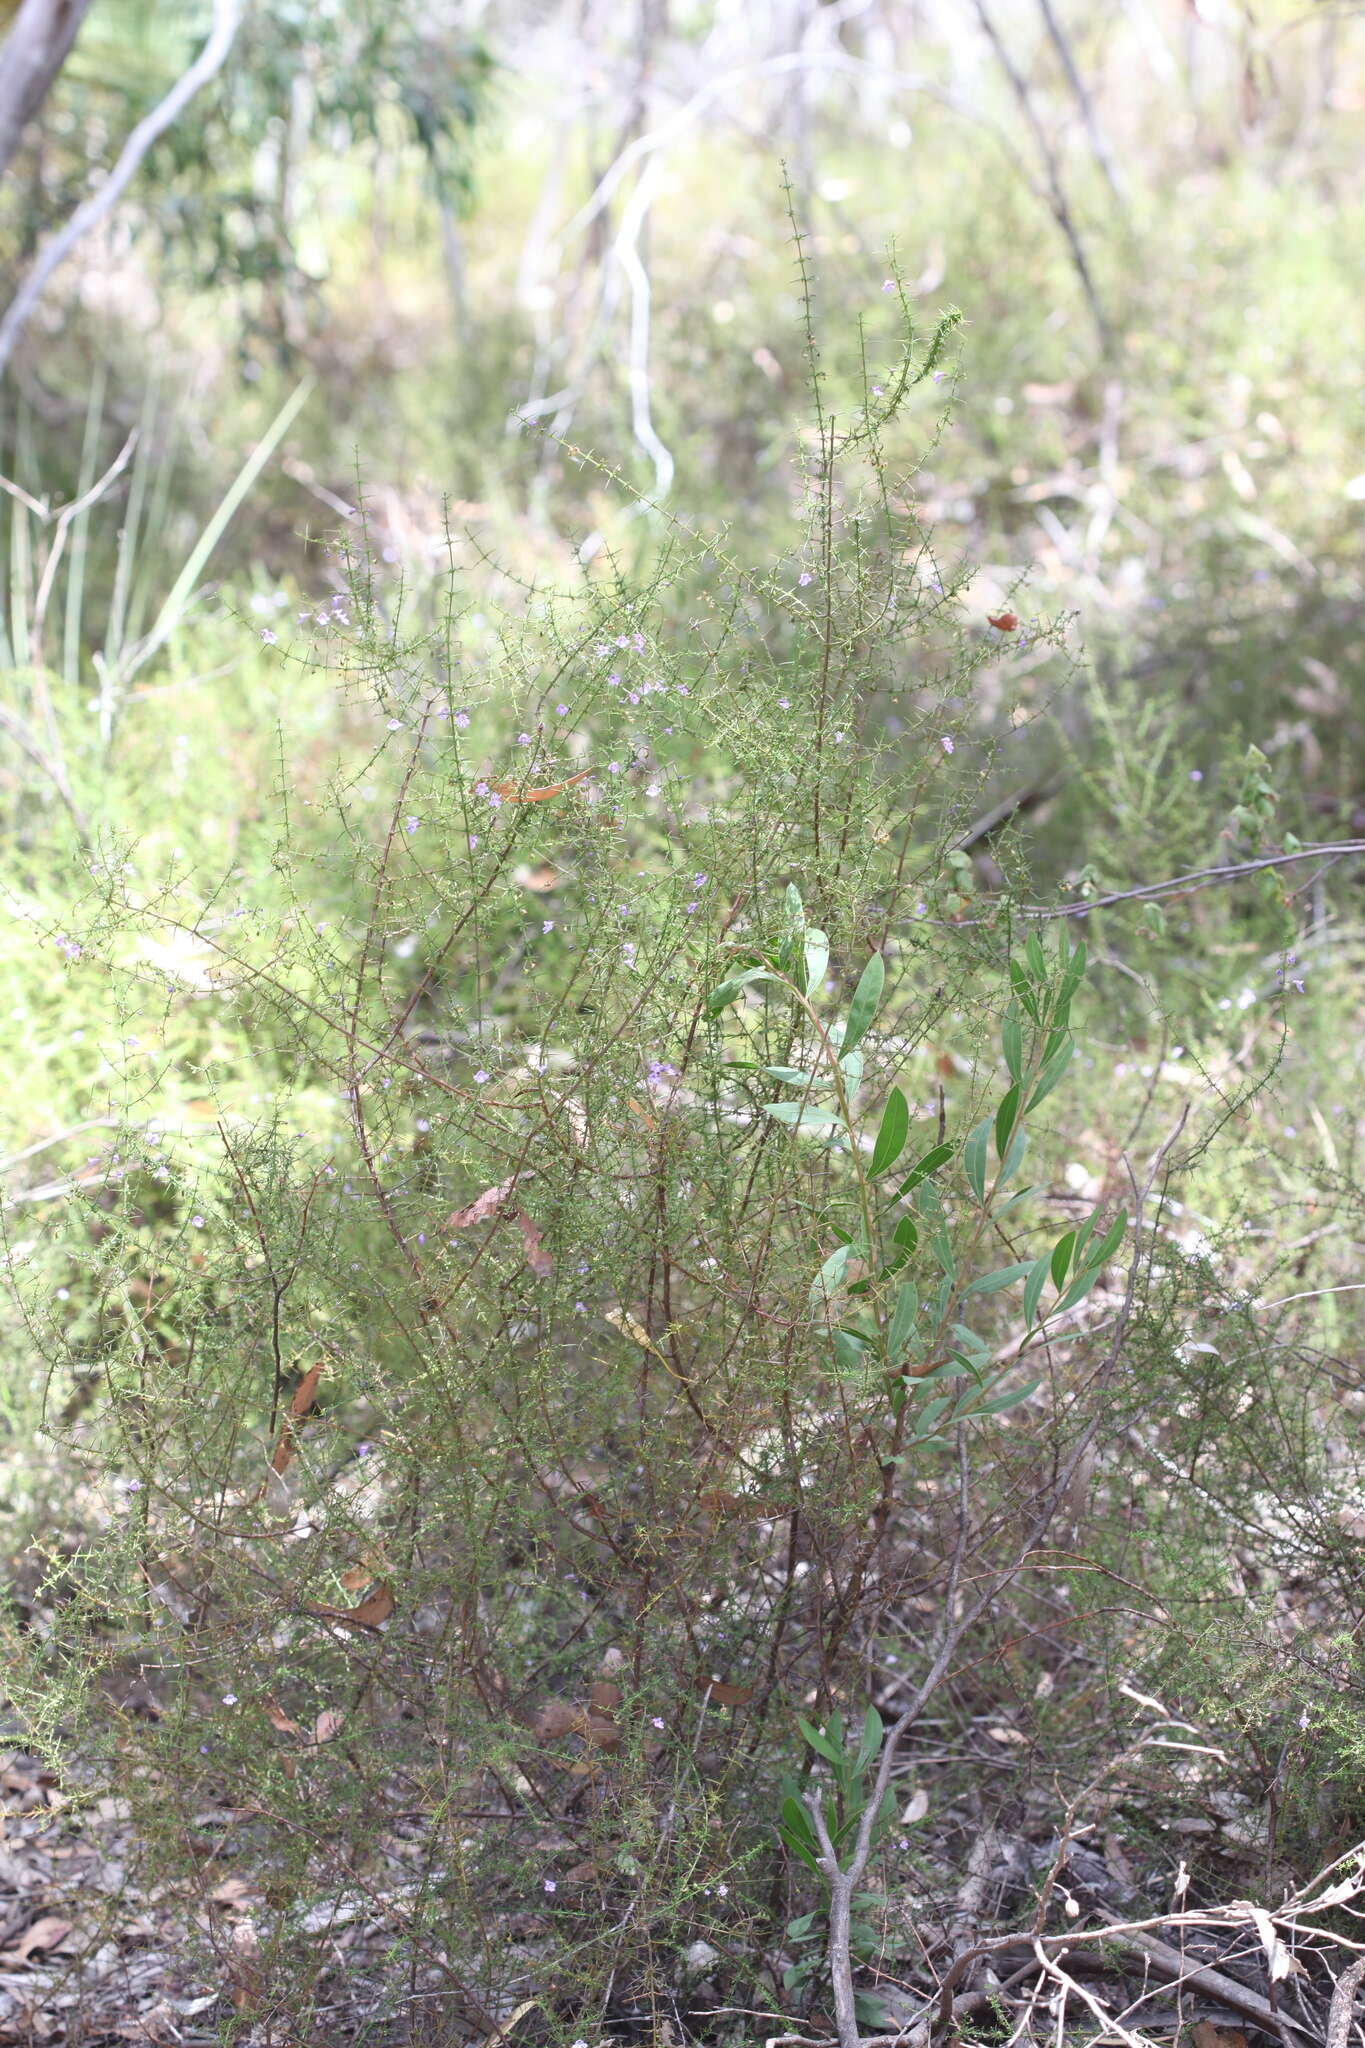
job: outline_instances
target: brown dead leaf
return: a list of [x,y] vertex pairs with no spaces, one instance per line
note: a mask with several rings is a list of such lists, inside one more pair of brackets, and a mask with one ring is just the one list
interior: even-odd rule
[[267,1696],[263,1703],[263,1710],[272,1727],[282,1734],[298,1736],[303,1733],[302,1728],[286,1714],[272,1697]]
[[507,780],[489,783],[488,787],[507,803],[535,803],[550,800],[583,781],[593,773],[592,769],[584,769],[556,784],[526,789],[519,786],[516,782]]
[[12,1968],[25,1962],[35,1953],[58,1949],[71,1932],[73,1923],[53,1916],[45,1916],[33,1922],[9,1948],[0,1953],[0,1967]]
[[334,1739],[339,1733],[344,1723],[344,1714],[337,1710],[329,1709],[321,1711],[316,1720],[312,1740],[314,1746],[320,1746]]
[[248,1881],[240,1877],[231,1877],[219,1883],[210,1893],[211,1901],[227,1910],[245,1911],[249,1904],[260,1902],[260,1891]]
[[736,1707],[747,1703],[753,1697],[754,1687],[736,1685],[700,1675],[697,1681],[698,1688],[706,1697],[708,1703],[728,1707]]
[[512,1194],[516,1186],[516,1175],[503,1184],[486,1189],[468,1206],[452,1213],[447,1219],[443,1227],[450,1230],[462,1229],[483,1221],[495,1213]]
[[540,1229],[524,1211],[518,1211],[516,1217],[521,1236],[527,1264],[538,1279],[550,1278],[553,1273],[553,1259],[543,1248]]
[[307,1370],[294,1393],[271,1460],[271,1470],[278,1475],[283,1474],[294,1458],[296,1446],[295,1432],[298,1423],[308,1415],[315,1403],[318,1386],[324,1369],[324,1361],[319,1361]]
[[1192,2031],[1193,2048],[1248,2048],[1247,2037],[1240,2029],[1223,2027],[1208,2019],[1194,2023]]
[[340,1583],[345,1590],[354,1592],[372,1583],[376,1576],[376,1572],[372,1564],[363,1561],[341,1575]]
[[378,1626],[393,1614],[396,1604],[392,1588],[386,1583],[381,1583],[367,1597],[352,1608],[346,1609],[325,1605],[309,1608],[311,1613],[351,1625],[366,1627]]
[[533,1723],[533,1731],[540,1740],[553,1740],[580,1731],[586,1717],[582,1708],[567,1700],[551,1699],[540,1708]]
[[620,1686],[608,1680],[593,1681],[589,1688],[589,1700],[592,1707],[603,1713],[610,1714],[620,1707],[622,1699],[622,1692]]

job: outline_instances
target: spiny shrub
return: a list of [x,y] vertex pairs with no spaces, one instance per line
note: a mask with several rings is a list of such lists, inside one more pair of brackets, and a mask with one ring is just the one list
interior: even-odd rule
[[[121,1025],[150,1034],[192,1009],[206,1141],[159,1128],[131,1100],[113,1171],[66,1236],[64,1301],[33,1293],[29,1328],[51,1372],[50,1426],[87,1476],[84,1540],[54,1564],[57,1623],[39,1640],[11,1633],[12,1690],[46,1747],[71,1750],[130,1801],[163,1881],[206,1896],[228,1852],[260,1888],[249,1927],[223,1964],[243,2019],[303,2033],[338,1994],[324,1934],[360,1914],[392,1936],[391,2005],[437,2000],[472,2034],[534,1999],[550,2038],[570,2041],[598,2017],[656,2030],[679,1994],[679,1954],[700,1937],[720,1997],[774,2011],[822,1974],[774,1954],[793,1908],[805,1940],[833,1876],[805,1790],[852,1707],[873,1769],[891,1758],[867,1705],[869,1661],[894,1642],[909,1712],[930,1697],[955,1649],[1069,1504],[1122,1372],[1133,1301],[1117,1183],[1058,1229],[1027,1180],[1026,1145],[1047,1150],[1084,1001],[1085,948],[1061,917],[1048,929],[978,903],[964,850],[987,763],[980,706],[1008,730],[1011,628],[973,617],[916,519],[907,409],[944,355],[949,321],[835,416],[815,353],[805,501],[789,555],[760,572],[674,522],[642,579],[600,552],[578,581],[490,618],[454,575],[436,603],[386,588],[362,546],[340,556],[348,585],[278,657],[332,674],[343,746],[330,773],[282,754],[277,845],[269,867],[152,864],[137,846],[101,846],[64,926],[72,973],[105,979]],[[225,1046],[245,1039],[276,1078],[272,1100],[250,1104]],[[863,1806],[828,1809],[839,1868]]]

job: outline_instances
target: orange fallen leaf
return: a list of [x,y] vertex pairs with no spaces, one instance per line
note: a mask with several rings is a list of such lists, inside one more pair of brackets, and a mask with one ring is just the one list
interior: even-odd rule
[[1018,616],[1011,611],[1006,610],[997,615],[988,615],[988,624],[1002,633],[1011,633],[1018,627],[1019,621]]
[[1212,2021],[1206,2019],[1195,2023],[1192,2032],[1193,2048],[1248,2048],[1246,2035],[1238,2028],[1224,2028]]
[[296,1736],[303,1734],[301,1727],[286,1714],[272,1697],[267,1696],[263,1703],[263,1710],[271,1726],[281,1733]]
[[319,1714],[315,1723],[312,1739],[314,1746],[320,1746],[334,1739],[339,1733],[344,1723],[344,1716],[339,1710],[327,1709]]

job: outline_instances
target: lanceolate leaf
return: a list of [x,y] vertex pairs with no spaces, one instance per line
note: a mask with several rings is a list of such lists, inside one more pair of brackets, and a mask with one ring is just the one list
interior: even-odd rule
[[988,1150],[992,1119],[987,1117],[974,1128],[963,1147],[963,1161],[969,1184],[978,1202],[984,1203]]
[[903,1152],[909,1128],[909,1109],[906,1097],[900,1087],[893,1087],[884,1110],[877,1136],[870,1170],[874,1177],[889,1170]]
[[846,1053],[856,1046],[872,1022],[881,1000],[885,978],[885,967],[880,954],[874,954],[869,960],[861,976],[850,1005],[842,1049]]
[[777,1121],[792,1126],[811,1127],[836,1125],[842,1123],[839,1111],[790,1102],[763,1105],[765,1113]]
[[902,1198],[908,1195],[924,1180],[952,1158],[954,1149],[951,1144],[942,1143],[923,1156],[897,1190],[897,1197]]
[[804,946],[805,992],[808,998],[818,992],[824,980],[829,958],[829,944],[826,934],[818,928],[808,928],[805,934]]

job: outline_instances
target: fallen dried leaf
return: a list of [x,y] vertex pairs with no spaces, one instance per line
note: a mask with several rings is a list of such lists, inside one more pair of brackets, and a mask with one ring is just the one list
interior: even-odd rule
[[521,1235],[527,1263],[537,1278],[550,1278],[553,1273],[553,1261],[550,1255],[543,1250],[540,1229],[525,1212],[517,1211],[516,1219]]
[[314,1746],[320,1746],[334,1739],[344,1724],[344,1715],[338,1710],[329,1709],[321,1711],[316,1720],[312,1739]]
[[71,1932],[73,1923],[51,1916],[45,1916],[32,1923],[18,1938],[12,1946],[0,1953],[0,1967],[12,1967],[25,1962],[36,1952],[56,1950]]
[[1248,2048],[1247,2037],[1240,2029],[1223,2027],[1210,2020],[1206,2019],[1195,2023],[1192,2030],[1193,2048]]
[[263,1710],[272,1727],[282,1734],[298,1736],[303,1732],[300,1726],[286,1714],[272,1697],[267,1696],[263,1703]]
[[394,1613],[396,1602],[392,1589],[386,1584],[380,1584],[371,1594],[352,1608],[344,1609],[328,1605],[321,1605],[308,1609],[313,1614],[352,1625],[370,1627],[379,1625]]
[[697,1681],[698,1688],[705,1696],[708,1703],[728,1707],[735,1707],[747,1703],[753,1696],[754,1690],[753,1686],[740,1686],[702,1676]]
[[277,1475],[283,1474],[295,1455],[297,1424],[306,1417],[314,1405],[318,1387],[324,1368],[324,1361],[319,1361],[307,1370],[294,1393],[271,1460],[271,1471]]
[[536,803],[551,799],[585,780],[594,771],[585,769],[555,784],[526,789],[521,788],[516,782],[506,780],[491,783],[487,786],[507,803]]
[[516,1175],[503,1184],[486,1189],[468,1206],[451,1214],[446,1220],[444,1228],[454,1230],[465,1228],[485,1220],[496,1212],[511,1195],[516,1187]]

